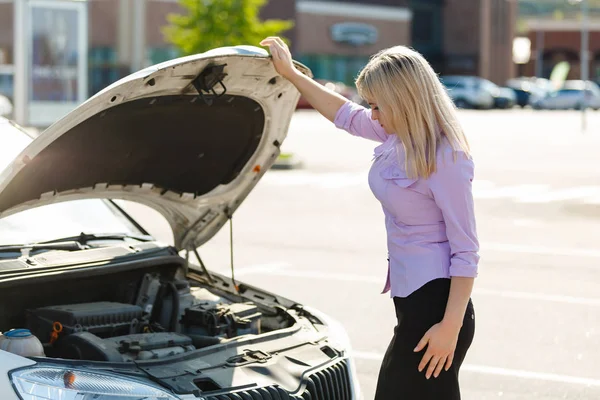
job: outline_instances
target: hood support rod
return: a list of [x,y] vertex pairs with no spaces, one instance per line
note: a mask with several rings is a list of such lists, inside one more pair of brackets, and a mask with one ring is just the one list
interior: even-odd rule
[[232,224],[233,217],[231,213],[229,208],[228,207],[225,211],[226,215],[229,220],[230,234],[230,252],[231,272],[231,276],[232,282],[237,293],[239,294],[239,287],[235,281],[234,262],[233,239],[233,222]]

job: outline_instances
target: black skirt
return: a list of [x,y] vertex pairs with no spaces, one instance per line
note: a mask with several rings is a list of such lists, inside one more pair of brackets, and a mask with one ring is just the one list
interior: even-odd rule
[[472,342],[475,328],[475,318],[473,304],[469,301],[460,332],[451,368],[447,372],[444,368],[436,379],[432,374],[429,380],[425,378],[428,365],[422,372],[418,372],[418,367],[427,348],[417,353],[413,351],[426,332],[434,325],[438,323],[443,319],[450,290],[450,279],[437,279],[428,283],[405,298],[393,297],[398,322],[394,330],[394,335],[383,360],[377,384],[375,400],[460,400],[460,393],[458,376],[460,367]]

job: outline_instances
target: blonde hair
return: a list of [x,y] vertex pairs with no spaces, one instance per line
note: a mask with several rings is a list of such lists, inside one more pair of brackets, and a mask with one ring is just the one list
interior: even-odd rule
[[458,121],[456,108],[434,70],[420,53],[404,46],[396,46],[382,51],[374,55],[358,76],[356,83],[359,94],[365,99],[375,102],[388,121],[404,147],[406,155],[405,164],[407,175],[411,178],[428,178],[436,169],[436,153],[442,139],[446,137],[454,150],[463,152],[469,157],[469,146],[465,135]]

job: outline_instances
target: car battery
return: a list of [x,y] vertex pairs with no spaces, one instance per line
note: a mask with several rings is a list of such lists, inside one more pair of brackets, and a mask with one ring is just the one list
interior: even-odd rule
[[186,309],[181,322],[184,326],[184,331],[189,334],[230,338],[247,334],[260,334],[260,324],[262,315],[259,311],[257,306],[251,303],[222,304],[206,303],[202,303]]

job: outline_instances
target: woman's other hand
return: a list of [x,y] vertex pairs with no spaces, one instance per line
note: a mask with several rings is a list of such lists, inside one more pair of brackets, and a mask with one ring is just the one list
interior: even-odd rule
[[427,346],[427,349],[418,367],[420,373],[429,365],[426,372],[426,378],[429,379],[432,375],[437,378],[445,366],[446,372],[452,364],[460,330],[461,326],[455,326],[449,323],[440,322],[429,329],[420,341],[414,351],[419,352]]

